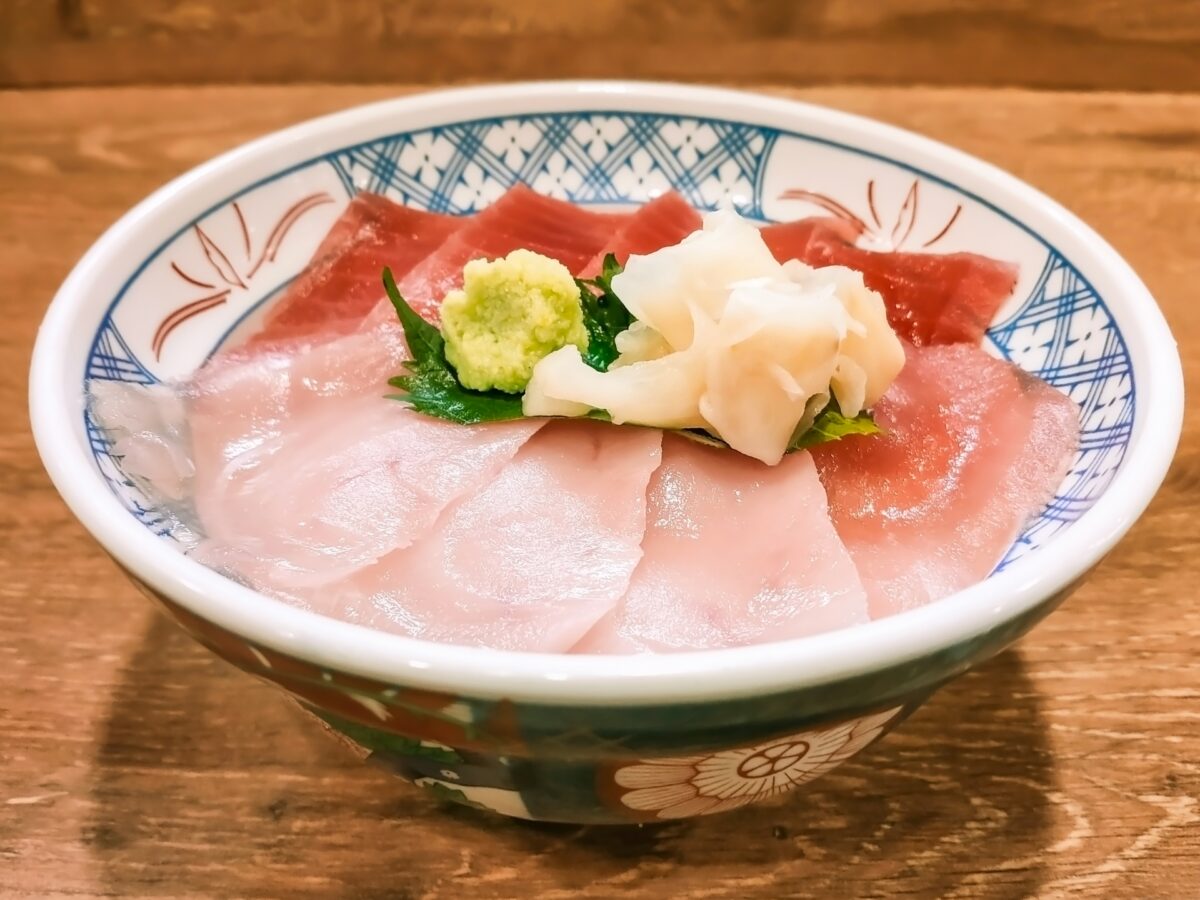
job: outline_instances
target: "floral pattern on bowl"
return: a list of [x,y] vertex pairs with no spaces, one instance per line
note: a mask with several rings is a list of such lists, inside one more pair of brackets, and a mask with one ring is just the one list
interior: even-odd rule
[[902,705],[876,713],[787,735],[751,746],[734,748],[707,755],[646,759],[616,767],[611,776],[620,805],[650,818],[670,819],[719,813],[778,796],[827,773],[874,742],[903,710]]

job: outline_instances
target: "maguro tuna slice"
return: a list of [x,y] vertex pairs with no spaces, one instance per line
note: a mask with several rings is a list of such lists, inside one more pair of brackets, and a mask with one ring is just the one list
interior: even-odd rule
[[899,252],[873,252],[855,246],[856,231],[839,219],[813,218],[765,227],[763,238],[779,261],[796,258],[816,267],[838,265],[862,271],[866,285],[882,294],[887,306],[889,322],[900,337],[916,345],[964,342],[978,344],[1004,301],[1011,295],[1018,277],[1017,266],[970,253],[943,254]]
[[273,305],[261,329],[246,342],[255,346],[316,336],[323,338],[352,331],[384,296],[380,275],[389,266],[396,278],[401,278],[469,220],[465,218],[431,213],[401,205],[376,194],[360,193],[353,199],[318,248],[309,264]]
[[668,192],[640,207],[612,237],[602,250],[580,271],[580,276],[590,278],[600,273],[605,255],[613,253],[623,265],[630,255],[644,255],[677,243],[702,226],[701,215],[676,192]]
[[827,515],[825,496],[809,454],[792,454],[774,468],[731,452],[716,450],[670,435],[664,438],[663,462],[650,484],[644,555],[623,602],[573,649],[580,653],[619,653],[695,650],[751,644],[814,634],[868,621],[866,598],[854,566]]
[[270,353],[244,361],[214,360],[187,390],[193,446],[195,507],[208,539],[196,552],[209,563],[230,568],[262,590],[290,594],[334,581],[408,544],[430,527],[447,504],[489,480],[542,423],[531,420],[467,427],[422,416],[384,398],[387,375],[395,373],[404,345],[385,345],[377,334],[344,337],[292,356]]
[[350,621],[434,641],[517,650],[565,652],[620,600],[639,559],[646,522],[646,485],[661,456],[661,433],[650,429],[620,428],[591,422],[547,423],[488,483],[447,509],[435,526],[411,547],[397,552],[333,590],[314,594],[313,608]]
[[887,429],[887,435],[849,438],[816,447],[812,452],[827,492],[832,520],[856,563],[869,597],[873,619],[920,606],[986,578],[1030,517],[1046,503],[1065,474],[1078,442],[1078,415],[1075,405],[1061,392],[973,346],[961,345],[908,349],[906,367],[875,410],[877,421]]
[[[528,249],[560,261],[573,273],[581,271],[628,219],[631,215],[593,212],[567,202],[542,196],[519,184],[475,216],[397,283],[401,293],[416,311],[431,321],[436,321],[438,308],[446,292],[461,286],[463,268],[467,262],[479,258],[496,259],[516,249]],[[395,316],[390,304],[384,302],[368,319],[369,326],[394,322]]]

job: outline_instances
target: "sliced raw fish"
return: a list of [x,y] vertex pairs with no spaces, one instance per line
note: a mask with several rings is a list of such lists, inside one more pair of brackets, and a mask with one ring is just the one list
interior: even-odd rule
[[109,435],[109,453],[121,462],[122,474],[166,502],[185,501],[191,493],[194,469],[191,457],[186,405],[178,391],[164,384],[134,384],[120,381],[96,380],[89,385],[88,407],[92,418]]
[[185,550],[194,546],[199,539],[200,529],[192,501],[194,475],[186,405],[178,391],[169,386],[94,379],[88,383],[87,407],[89,419],[106,438],[111,459],[119,461],[120,479],[142,491],[142,507],[150,517],[142,520],[158,534],[171,537]]
[[575,652],[614,653],[683,651],[744,645],[810,635],[868,621],[866,598],[854,565],[829,520],[824,492],[809,454],[791,454],[773,468],[730,451],[713,449],[669,434],[664,439],[662,464],[650,482],[644,555],[624,600],[574,648]]
[[582,421],[548,423],[487,483],[446,510],[435,526],[413,545],[390,555],[344,584],[313,599],[332,616],[433,641],[508,649],[553,652],[566,651],[621,599],[640,556],[646,521],[646,486],[661,457],[661,433],[651,429],[625,428]]
[[622,227],[618,229],[605,246],[580,272],[580,276],[590,278],[600,273],[604,258],[609,253],[613,253],[622,264],[632,255],[643,255],[677,243],[703,226],[700,214],[678,193],[668,192],[641,206]]
[[[437,321],[439,305],[448,291],[461,287],[463,266],[472,259],[502,257],[517,249],[528,249],[560,261],[573,273],[581,270],[608,242],[631,215],[589,211],[573,204],[540,195],[523,185],[517,185],[471,219],[403,278],[397,278],[400,292],[416,311],[431,321]],[[395,321],[390,304],[383,302],[368,319],[370,326]]]
[[247,344],[260,345],[318,335],[323,337],[353,331],[384,296],[381,280],[382,269],[389,266],[397,279],[402,277],[467,222],[466,218],[427,212],[402,205],[376,194],[362,193],[356,195],[317,249],[311,261],[270,309],[260,330],[250,337]]
[[855,561],[869,596],[873,619],[926,604],[987,577],[1030,516],[1044,506],[1064,476],[1077,445],[1079,428],[1077,408],[1067,396],[1005,361],[995,359],[973,345],[908,348],[905,368],[875,409],[876,420],[888,431],[885,435],[850,437],[814,448],[812,452],[827,492],[832,520]]
[[960,342],[979,343],[998,310],[1015,288],[1018,272],[1016,265],[969,253],[940,254],[901,252],[875,252],[855,246],[856,231],[848,223],[832,218],[812,218],[764,227],[762,236],[780,261],[795,258],[814,266],[842,265],[862,272],[867,286],[879,292],[887,303],[890,324],[900,337],[918,346]]
[[200,551],[211,559],[218,555],[261,589],[297,590],[333,582],[409,543],[430,527],[447,504],[489,480],[542,423],[530,420],[468,427],[426,417],[386,399],[386,378],[395,372],[404,352],[402,340],[389,345],[376,333],[352,335],[291,355],[268,353],[243,361],[214,360],[187,390],[192,437],[195,507],[209,540]]

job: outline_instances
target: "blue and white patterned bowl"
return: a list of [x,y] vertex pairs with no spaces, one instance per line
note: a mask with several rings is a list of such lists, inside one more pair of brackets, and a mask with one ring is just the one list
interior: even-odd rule
[[[116,561],[196,637],[226,659],[285,688],[332,729],[404,776],[449,798],[525,817],[578,822],[638,821],[718,812],[781,793],[826,772],[892,727],[944,682],[1004,648],[1048,613],[1137,519],[1162,481],[1179,437],[1183,384],[1176,346],[1150,294],[1110,246],[1070,213],[1012,177],[950,148],[877,123],[811,106],[735,92],[638,83],[546,83],[443,92],[367,106],[307,123],[248,144],[181,177],[130,211],[94,245],[62,286],[43,323],[34,357],[30,403],[35,434],[46,467],[69,506]],[[425,643],[330,620],[257,595],[178,554],[152,508],[127,479],[83,409],[89,379],[153,382],[186,375],[256,315],[300,269],[356,190],[372,190],[431,211],[466,213],[486,205],[516,181],[577,203],[629,206],[672,187],[702,208],[730,202],[754,218],[780,221],[829,211],[864,223],[864,246],[945,252],[974,251],[1020,263],[1021,282],[989,332],[991,349],[1064,390],[1080,406],[1082,448],[1054,499],[1024,532],[989,579],[935,605],[843,632],[752,648],[611,660],[491,651]]]

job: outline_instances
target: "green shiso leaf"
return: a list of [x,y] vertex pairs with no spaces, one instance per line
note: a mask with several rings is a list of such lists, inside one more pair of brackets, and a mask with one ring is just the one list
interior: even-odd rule
[[601,273],[594,279],[576,279],[580,292],[580,298],[589,339],[588,347],[585,353],[581,354],[587,364],[598,371],[605,372],[619,355],[616,345],[616,336],[630,327],[633,317],[612,290],[611,279],[624,269],[610,252],[603,260]]
[[385,291],[395,310],[404,331],[409,350],[414,356],[409,366],[423,367],[429,365],[437,367],[446,367],[444,341],[439,330],[416,313],[402,296],[395,281],[390,268],[385,268],[382,275]]
[[403,363],[405,372],[389,380],[389,384],[403,393],[388,397],[408,403],[417,412],[462,424],[475,424],[523,418],[521,396],[496,391],[473,391],[462,386],[446,358],[444,341],[438,329],[419,316],[401,295],[390,270],[386,268],[383,273],[384,287],[401,323],[412,358]]
[[870,412],[864,411],[853,417],[847,417],[842,414],[835,401],[832,402],[819,413],[811,426],[803,432],[795,436],[789,446],[789,451],[802,450],[821,444],[839,440],[850,435],[871,435],[885,432],[874,420]]

